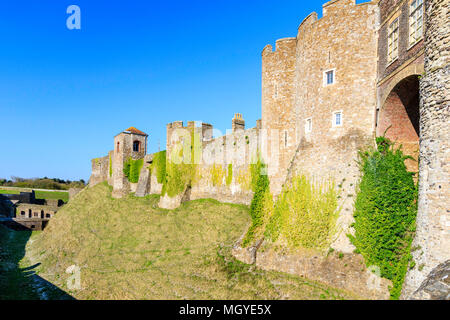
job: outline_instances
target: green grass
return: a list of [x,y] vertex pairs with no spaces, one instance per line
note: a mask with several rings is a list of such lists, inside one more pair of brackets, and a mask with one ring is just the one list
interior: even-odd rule
[[[79,299],[233,299],[330,299],[353,298],[347,294],[322,284],[294,276],[276,272],[266,272],[237,261],[231,257],[231,247],[245,231],[250,222],[248,207],[224,204],[209,200],[202,200],[185,203],[178,209],[170,211],[157,208],[159,196],[136,198],[131,195],[123,199],[111,199],[111,188],[104,184],[99,184],[93,188],[83,190],[78,197],[64,207],[50,222],[49,226],[27,247],[27,259],[32,263],[42,263],[37,269],[39,275]],[[81,267],[82,291],[69,291],[66,285],[68,275],[64,271],[73,264]]]
[[52,299],[67,299],[68,297],[64,292],[34,274],[34,270],[36,266],[32,266],[30,262],[24,257],[25,253],[25,247],[28,242],[36,237],[41,232],[31,232],[25,231],[17,232],[0,225],[0,300],[29,300]]
[[23,257],[25,253],[24,248],[31,234],[30,232],[24,232],[20,233],[10,230],[5,227],[0,225],[0,300],[38,299],[38,297],[32,287],[30,282],[19,269],[19,262]]
[[36,197],[38,199],[44,199],[48,200],[50,199],[57,200],[61,200],[65,202],[66,204],[69,200],[69,193],[67,192],[58,192],[40,191],[35,191]]
[[0,190],[0,194],[20,194],[20,191],[14,190]]
[[[50,192],[52,191],[41,191],[35,190],[36,199],[46,199],[63,200],[66,204],[69,200],[69,194],[68,192],[60,191]],[[28,189],[20,190],[21,189],[15,190],[4,190],[0,189],[0,194],[20,194],[20,192],[28,192],[32,189]]]

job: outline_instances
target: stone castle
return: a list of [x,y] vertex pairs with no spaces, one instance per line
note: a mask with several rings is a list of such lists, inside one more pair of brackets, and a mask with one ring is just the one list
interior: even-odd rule
[[[247,130],[242,114],[236,114],[232,120],[232,129],[225,136],[215,137],[213,125],[199,122],[174,122],[167,125],[167,159],[180,152],[184,143],[193,137],[200,151],[191,161],[199,165],[201,178],[176,197],[163,196],[159,206],[170,209],[175,208],[184,201],[205,198],[211,198],[227,202],[249,204],[253,196],[248,179],[249,166],[260,155],[266,164],[272,193],[277,196],[292,177],[298,174],[306,174],[317,180],[332,179],[342,187],[341,212],[338,222],[342,232],[331,247],[345,253],[352,253],[354,249],[347,237],[353,221],[353,203],[360,172],[356,162],[359,150],[374,144],[375,136],[384,135],[403,147],[405,153],[421,162],[408,160],[407,165],[411,171],[419,172],[420,190],[415,246],[422,248],[414,254],[414,259],[425,267],[420,270],[416,268],[408,273],[404,290],[404,297],[411,297],[434,268],[450,259],[450,232],[449,185],[450,177],[449,119],[450,53],[449,0],[381,0],[358,4],[353,0],[334,0],[324,4],[321,18],[314,12],[304,19],[298,29],[297,36],[276,41],[275,49],[269,44],[262,50],[262,117],[253,128]],[[132,127],[114,137],[114,149],[106,157],[93,160],[90,186],[106,180],[113,188],[113,197],[121,197],[133,191],[138,196],[161,193],[162,186],[149,168],[155,156],[146,153],[148,135]],[[130,183],[122,171],[128,158],[144,160],[138,183]]]

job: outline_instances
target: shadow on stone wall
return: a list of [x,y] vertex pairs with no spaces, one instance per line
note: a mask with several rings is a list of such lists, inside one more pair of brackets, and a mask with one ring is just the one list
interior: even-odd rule
[[36,274],[36,269],[39,267],[40,263],[22,269],[19,262],[24,258],[26,245],[31,237],[32,232],[28,231],[15,231],[0,225],[0,300],[75,300],[72,296]]

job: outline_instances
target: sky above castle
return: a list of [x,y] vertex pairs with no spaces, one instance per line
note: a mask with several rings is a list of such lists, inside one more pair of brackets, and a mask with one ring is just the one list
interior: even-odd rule
[[[103,156],[113,149],[113,136],[131,125],[149,134],[149,153],[165,149],[166,124],[178,120],[202,121],[212,124],[224,133],[231,128],[233,113],[243,113],[247,127],[254,127],[256,120],[261,118],[261,52],[266,44],[275,44],[276,39],[296,36],[297,26],[312,10],[321,14],[321,6],[326,1],[274,0],[201,0],[127,1],[79,0],[65,1],[43,0],[16,0],[3,3],[0,18],[1,49],[0,54],[0,111],[3,135],[0,162],[0,179],[15,176],[27,178],[48,176],[74,180],[89,178],[92,158]],[[81,10],[81,30],[69,30],[66,25],[68,5],[77,4]]]

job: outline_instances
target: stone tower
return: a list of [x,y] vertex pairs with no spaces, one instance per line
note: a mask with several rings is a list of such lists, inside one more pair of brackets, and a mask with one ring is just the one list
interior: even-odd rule
[[295,143],[295,130],[296,120],[294,108],[294,92],[295,58],[297,39],[295,38],[287,38],[276,41],[276,47],[274,52],[271,45],[267,45],[262,53],[262,135],[264,143],[261,151],[264,159],[268,165],[268,172],[270,179],[272,192],[278,194],[285,179],[285,173],[287,168],[296,148]]
[[113,182],[113,189],[112,196],[116,198],[120,198],[127,194],[131,191],[130,183],[125,175],[123,171],[125,162],[130,158],[135,160],[144,158],[147,153],[147,149],[148,135],[145,133],[133,127],[131,127],[115,136],[114,141],[114,145],[113,166],[112,164],[113,172],[112,180]]
[[[422,283],[436,267],[450,259],[450,209],[448,205],[450,197],[450,109],[448,96],[450,80],[450,52],[447,47],[450,42],[450,27],[448,22],[450,17],[450,0],[425,0],[426,10],[425,57],[425,73],[420,83],[420,145],[419,196],[416,237],[413,245],[414,249],[413,256],[416,266],[408,272],[405,282],[403,294],[403,298],[411,298]],[[418,298],[428,298],[419,292]],[[446,44],[447,50],[442,49]]]

